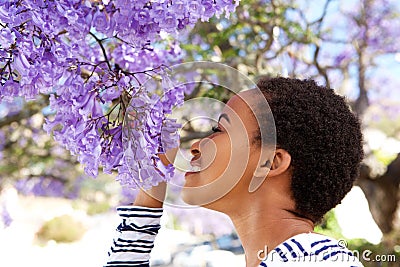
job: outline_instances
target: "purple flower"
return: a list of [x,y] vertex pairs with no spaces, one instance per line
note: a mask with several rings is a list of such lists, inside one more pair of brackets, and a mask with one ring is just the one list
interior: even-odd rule
[[2,47],[2,49],[9,49],[10,45],[14,43],[15,41],[15,36],[14,32],[13,32],[8,28],[1,28],[0,31],[0,47]]
[[162,23],[164,19],[167,8],[165,3],[154,3],[151,10],[149,11],[150,15],[156,23]]
[[85,173],[89,175],[94,178],[98,176],[98,171],[99,167],[98,162],[95,158],[88,155],[84,155],[80,157],[79,156],[79,161],[86,166],[84,168]]
[[8,102],[12,102],[14,99],[14,97],[18,96],[18,92],[19,84],[16,82],[12,80],[8,80],[2,87],[0,84],[0,99],[4,100]]
[[171,148],[177,147],[178,145],[178,138],[177,131],[181,126],[181,124],[176,123],[176,120],[169,119],[165,119],[163,125],[161,133],[161,141],[163,150],[165,151]]
[[25,97],[26,100],[34,100],[35,98],[38,94],[38,88],[31,84],[25,84],[21,89],[19,92],[19,95]]
[[175,15],[177,19],[181,19],[185,17],[186,12],[188,11],[187,8],[187,1],[179,0],[177,1],[173,1],[173,3],[171,7],[171,9]]
[[204,8],[204,12],[201,17],[202,21],[207,21],[215,14],[216,10],[213,3],[213,0],[202,0],[202,4]]
[[16,58],[15,56],[14,63],[13,67],[18,71],[18,72],[22,74],[27,72],[27,71],[31,66],[26,57],[23,53],[20,53]]
[[175,171],[175,167],[171,164],[167,164],[169,165],[165,166],[165,177],[167,181],[168,181],[174,177]]
[[92,24],[93,27],[96,28],[97,31],[102,32],[103,32],[108,28],[109,24],[108,20],[104,12],[98,10],[94,15],[93,17]]
[[167,32],[174,32],[176,28],[177,24],[178,26],[178,21],[174,14],[175,13],[172,13],[168,12],[165,17],[163,25],[163,30],[165,30]]
[[85,150],[91,152],[91,156],[92,155],[95,157],[99,157],[101,152],[100,141],[99,135],[94,127],[87,131],[86,130],[80,135],[82,138],[82,145],[86,146],[85,147]]
[[142,8],[144,9],[141,9],[135,13],[135,18],[139,23],[139,25],[145,25],[152,21],[152,19],[149,12],[147,8]]
[[3,223],[5,227],[9,227],[11,224],[13,220],[5,204],[3,202],[1,212],[1,220]]

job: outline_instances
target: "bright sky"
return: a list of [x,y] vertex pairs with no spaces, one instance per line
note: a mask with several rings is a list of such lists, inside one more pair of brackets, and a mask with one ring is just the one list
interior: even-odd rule
[[[394,102],[400,102],[400,53],[377,57],[375,60],[377,64],[370,76],[376,76],[377,82],[371,85],[372,89],[368,92],[371,99],[379,99],[384,98],[389,99]],[[307,7],[306,12],[306,16],[311,21],[318,19],[322,13],[325,1],[321,1],[319,5],[312,1],[306,0],[297,0],[301,7],[302,6]],[[341,10],[350,11],[358,0],[341,0],[337,1],[332,1],[329,5],[327,14],[335,14]],[[335,28],[335,35],[337,39],[346,34],[347,26],[334,15],[331,18],[327,17],[326,19],[327,23],[337,25]],[[351,80],[355,87],[357,83],[356,74],[356,70],[353,70],[355,77]],[[400,13],[400,1],[393,0],[389,1],[396,4]],[[356,97],[354,89],[352,94],[351,91],[349,97]],[[334,45],[328,49],[335,49]]]

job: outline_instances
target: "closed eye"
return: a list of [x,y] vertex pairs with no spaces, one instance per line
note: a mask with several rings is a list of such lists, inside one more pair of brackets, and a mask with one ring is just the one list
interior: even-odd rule
[[212,130],[214,133],[217,132],[221,132],[221,130],[218,126],[214,126],[213,125]]

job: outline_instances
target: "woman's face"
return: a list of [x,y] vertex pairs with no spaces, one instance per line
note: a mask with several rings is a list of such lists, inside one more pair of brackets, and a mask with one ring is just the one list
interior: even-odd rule
[[185,202],[189,204],[203,206],[208,206],[219,199],[237,197],[233,195],[248,194],[248,186],[258,162],[260,154],[260,149],[258,145],[253,144],[253,140],[258,132],[258,126],[257,121],[247,102],[251,102],[251,91],[246,91],[231,98],[222,110],[218,123],[214,128],[214,133],[209,136],[198,141],[191,146],[191,152],[193,156],[191,163],[195,171],[186,173],[184,187],[182,190],[182,197]]

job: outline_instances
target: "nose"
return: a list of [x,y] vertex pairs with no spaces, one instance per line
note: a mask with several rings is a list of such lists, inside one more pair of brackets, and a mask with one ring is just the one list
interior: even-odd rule
[[200,154],[199,144],[200,146],[200,141],[201,140],[197,141],[192,144],[190,149],[191,153],[194,157],[198,156],[199,157],[201,153]]

